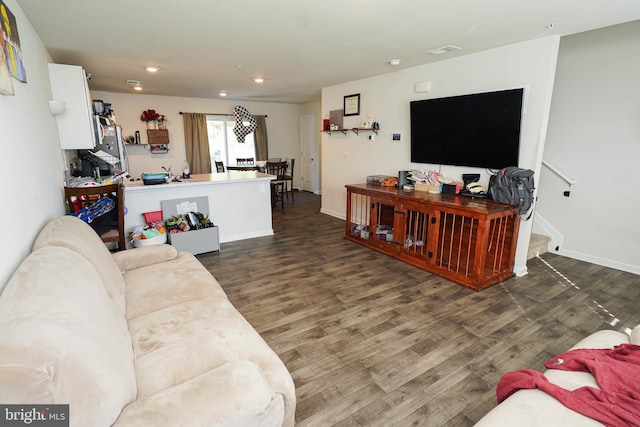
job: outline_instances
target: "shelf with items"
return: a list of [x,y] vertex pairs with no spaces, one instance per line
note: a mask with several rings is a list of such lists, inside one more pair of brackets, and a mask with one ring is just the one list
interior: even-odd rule
[[378,133],[379,129],[369,128],[359,128],[355,127],[357,128],[343,129],[332,129],[334,130],[328,129],[323,131],[330,135],[334,132],[340,132],[344,134],[345,135],[350,131],[357,135],[358,135],[360,131],[370,131],[378,135]]

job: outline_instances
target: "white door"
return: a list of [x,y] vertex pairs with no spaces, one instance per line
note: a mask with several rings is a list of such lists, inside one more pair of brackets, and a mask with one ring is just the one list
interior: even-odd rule
[[302,164],[301,173],[303,190],[319,194],[319,166],[318,151],[316,125],[315,116],[303,116],[300,118],[301,140]]

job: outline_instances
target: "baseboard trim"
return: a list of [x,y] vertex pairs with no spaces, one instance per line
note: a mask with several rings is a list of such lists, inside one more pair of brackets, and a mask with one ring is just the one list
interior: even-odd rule
[[557,251],[549,251],[559,255],[586,262],[631,273],[633,274],[640,275],[640,266],[625,263],[592,255],[575,251],[561,249]]
[[528,270],[526,266],[522,266],[524,267],[514,267],[514,271],[513,269],[514,274],[518,277],[522,277],[528,274]]
[[334,211],[329,210],[324,208],[321,208],[320,212],[339,219],[344,220],[342,221],[346,220],[346,214],[341,213]]
[[219,243],[224,243],[247,239],[274,235],[273,228],[269,229],[266,229],[249,233],[236,234],[234,235],[220,236]]

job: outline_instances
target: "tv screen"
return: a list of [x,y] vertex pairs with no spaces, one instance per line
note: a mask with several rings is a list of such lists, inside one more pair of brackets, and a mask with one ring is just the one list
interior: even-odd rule
[[509,166],[518,166],[518,162],[523,88],[416,101],[410,102],[411,136],[411,162],[477,167],[492,169],[498,169]]

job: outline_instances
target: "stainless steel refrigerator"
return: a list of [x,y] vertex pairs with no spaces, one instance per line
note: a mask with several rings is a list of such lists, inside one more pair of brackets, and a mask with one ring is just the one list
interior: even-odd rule
[[101,175],[114,175],[128,170],[126,154],[120,126],[110,124],[101,118],[97,119],[96,134],[96,145],[95,149],[91,150],[100,160],[98,163]]

